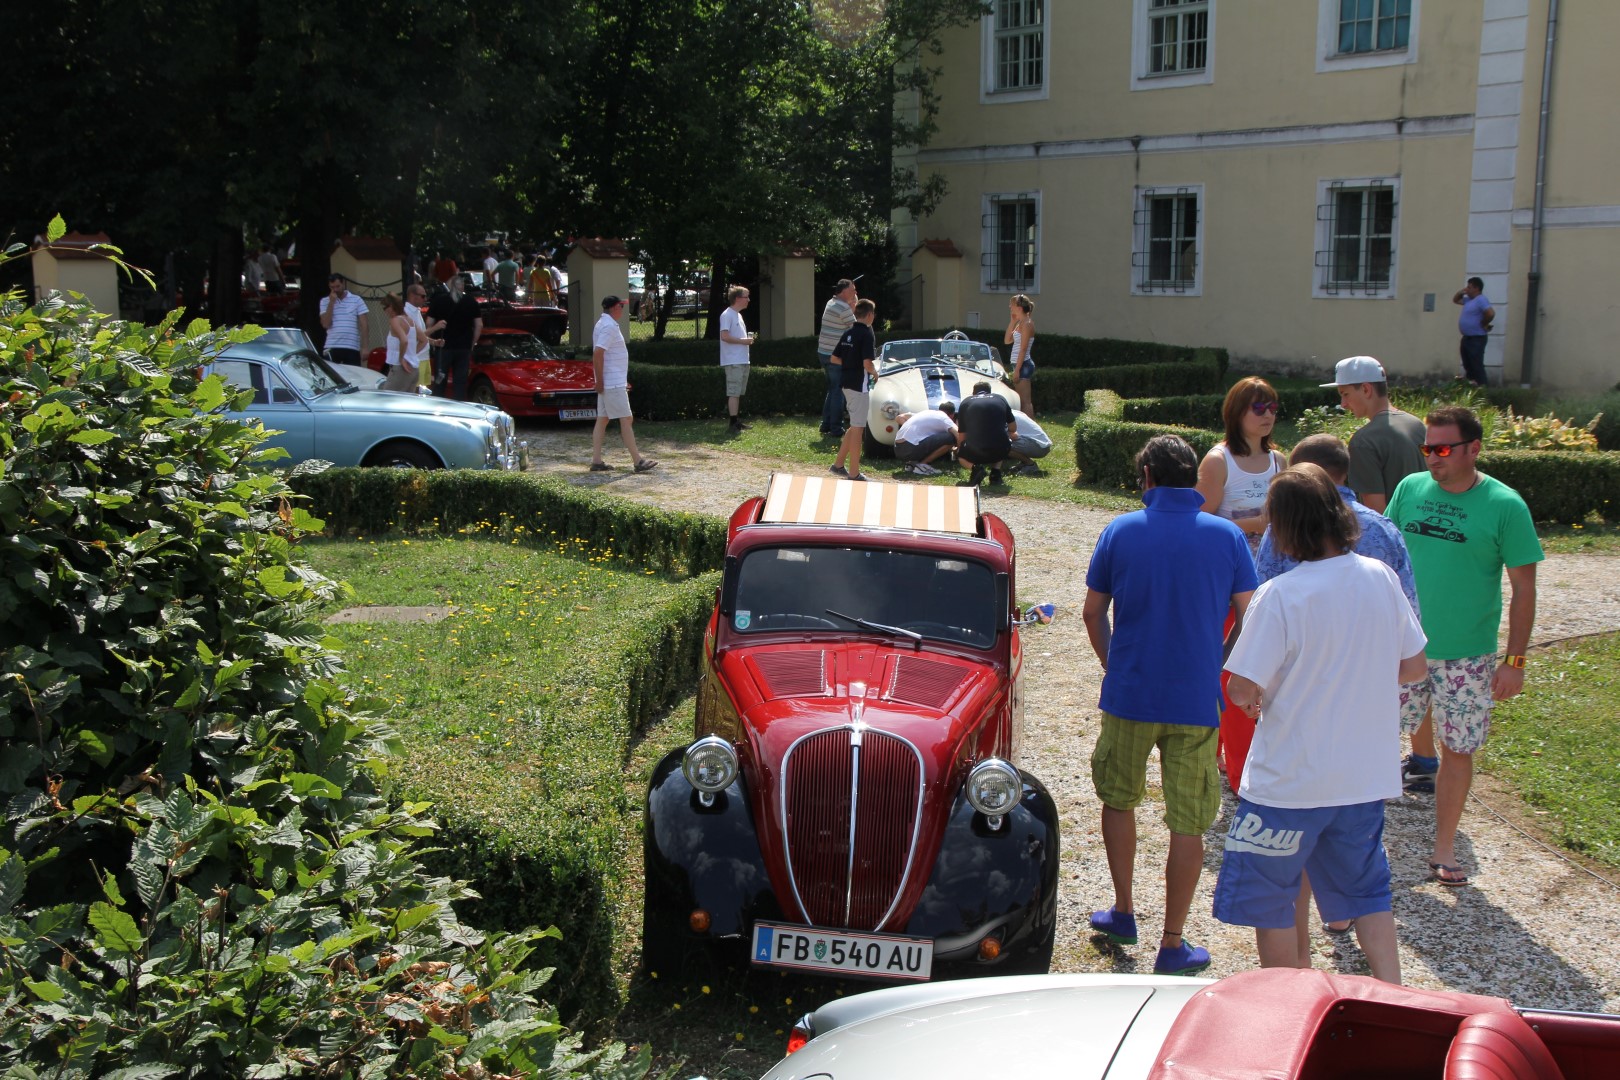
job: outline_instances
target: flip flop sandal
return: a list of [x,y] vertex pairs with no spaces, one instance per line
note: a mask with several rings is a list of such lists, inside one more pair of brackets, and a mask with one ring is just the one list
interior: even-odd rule
[[1432,873],[1432,879],[1445,886],[1452,887],[1460,887],[1469,885],[1470,881],[1467,872],[1460,867],[1431,861],[1428,865]]

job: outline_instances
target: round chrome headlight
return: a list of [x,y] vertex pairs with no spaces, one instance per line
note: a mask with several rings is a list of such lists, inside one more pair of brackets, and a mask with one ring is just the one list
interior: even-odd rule
[[880,407],[880,412],[886,419],[893,420],[903,411],[899,403],[893,400],[887,400]]
[[1017,805],[1022,793],[1021,779],[1016,768],[1004,760],[990,757],[978,763],[970,771],[966,786],[966,797],[975,810],[989,817],[997,817],[1007,814]]
[[721,737],[712,735],[696,741],[686,750],[682,765],[683,774],[691,785],[701,792],[714,793],[725,790],[736,777],[738,769],[736,754],[731,744]]

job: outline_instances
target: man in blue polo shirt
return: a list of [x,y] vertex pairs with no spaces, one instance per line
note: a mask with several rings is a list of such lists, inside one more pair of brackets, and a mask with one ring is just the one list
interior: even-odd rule
[[1114,905],[1090,916],[1091,929],[1119,945],[1138,942],[1132,879],[1137,842],[1135,809],[1145,794],[1147,760],[1154,747],[1159,748],[1166,823],[1172,834],[1166,868],[1165,923],[1153,971],[1159,974],[1192,974],[1210,966],[1208,949],[1187,944],[1182,934],[1203,864],[1203,837],[1221,808],[1215,742],[1221,708],[1222,627],[1229,608],[1241,616],[1257,583],[1246,537],[1232,522],[1201,511],[1204,499],[1196,490],[1198,456],[1176,435],[1151,439],[1136,457],[1145,508],[1113,520],[1099,538],[1087,573],[1083,620],[1104,672],[1101,694],[1102,728],[1092,759],[1093,784],[1102,803],[1102,830],[1114,891]]
[[1464,377],[1477,385],[1486,385],[1484,358],[1488,337],[1495,315],[1494,309],[1484,292],[1484,281],[1477,276],[1468,278],[1465,287],[1454,295],[1453,303],[1461,307],[1458,324],[1460,337],[1459,353]]

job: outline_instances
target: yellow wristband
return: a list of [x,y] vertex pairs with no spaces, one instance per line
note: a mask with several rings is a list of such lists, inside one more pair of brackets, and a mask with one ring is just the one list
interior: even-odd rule
[[1523,669],[1526,665],[1526,657],[1522,655],[1508,655],[1503,657],[1502,663],[1508,666]]

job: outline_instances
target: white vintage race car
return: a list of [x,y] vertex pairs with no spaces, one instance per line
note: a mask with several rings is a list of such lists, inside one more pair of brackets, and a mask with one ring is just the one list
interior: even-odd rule
[[992,390],[1016,409],[1020,404],[1016,393],[1006,382],[1006,373],[1000,362],[999,350],[971,339],[957,331],[940,338],[890,341],[884,344],[876,361],[877,377],[871,389],[870,409],[863,449],[867,454],[886,453],[893,445],[901,414],[938,408],[945,401],[957,403],[972,395],[974,385],[980,381],[990,382]]

